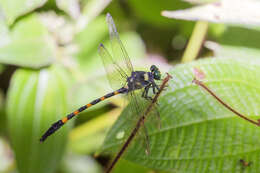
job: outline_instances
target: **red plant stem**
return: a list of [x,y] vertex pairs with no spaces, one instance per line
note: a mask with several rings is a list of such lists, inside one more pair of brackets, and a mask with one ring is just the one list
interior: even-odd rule
[[210,94],[220,103],[232,112],[234,113],[245,120],[249,122],[258,126],[260,126],[260,122],[258,120],[258,122],[248,118],[234,109],[226,103],[221,99],[211,90],[202,82],[198,80],[195,77],[192,82],[200,86],[204,89]]
[[106,171],[106,173],[110,173],[119,159],[120,159],[122,155],[126,150],[126,149],[132,141],[133,139],[136,135],[138,131],[144,122],[148,114],[149,114],[153,107],[156,103],[158,99],[158,98],[168,82],[172,77],[167,72],[167,75],[164,79],[162,85],[161,85],[159,90],[155,96],[152,101],[149,105],[144,113],[140,118],[137,123],[135,127],[132,131],[130,135],[127,139],[126,141],[120,150],[117,154],[116,156]]

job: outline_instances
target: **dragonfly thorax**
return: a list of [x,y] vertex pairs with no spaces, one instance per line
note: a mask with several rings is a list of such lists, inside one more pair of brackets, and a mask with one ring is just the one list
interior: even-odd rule
[[133,91],[134,90],[143,88],[149,85],[153,80],[153,78],[151,72],[139,71],[136,71],[132,72],[131,76],[127,78],[127,86],[129,91]]

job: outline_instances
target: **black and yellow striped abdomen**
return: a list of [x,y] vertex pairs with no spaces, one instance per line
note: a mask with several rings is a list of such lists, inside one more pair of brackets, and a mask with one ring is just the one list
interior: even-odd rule
[[108,98],[109,98],[118,94],[127,93],[128,91],[128,89],[124,87],[121,88],[113,92],[107,94],[102,97],[99,98],[94,100],[91,102],[81,107],[77,110],[69,114],[65,117],[62,119],[58,121],[53,124],[52,125],[43,135],[40,140],[42,142],[49,136],[59,129],[61,127],[69,120],[73,118],[73,117],[77,115],[81,112],[94,105]]

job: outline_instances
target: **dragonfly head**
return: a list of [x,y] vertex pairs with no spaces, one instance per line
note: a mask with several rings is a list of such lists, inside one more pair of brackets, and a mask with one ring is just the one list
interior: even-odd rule
[[155,80],[160,80],[161,78],[161,74],[159,69],[154,65],[153,64],[150,68],[151,73],[152,73]]

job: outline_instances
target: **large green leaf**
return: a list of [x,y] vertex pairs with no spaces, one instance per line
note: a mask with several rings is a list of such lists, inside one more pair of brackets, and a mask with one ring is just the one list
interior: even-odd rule
[[28,12],[31,11],[36,8],[41,6],[42,5],[47,1],[45,0],[1,0],[0,3],[0,10],[2,10],[8,24],[11,25],[15,20],[15,19],[21,15],[23,15]]
[[[238,160],[243,159],[254,163],[249,167],[245,168],[246,171],[259,173],[260,169],[259,161],[260,149],[260,128],[238,117],[229,111],[201,88],[192,83],[193,75],[192,69],[195,67],[202,69],[206,75],[205,84],[213,90],[221,98],[235,109],[251,118],[259,118],[260,112],[260,97],[259,90],[260,80],[258,80],[260,73],[260,62],[253,58],[243,59],[220,58],[216,59],[208,59],[177,66],[169,72],[174,78],[169,82],[169,87],[160,98],[159,109],[163,128],[159,129],[149,122],[146,122],[150,139],[151,154],[146,156],[140,140],[135,140],[129,147],[125,154],[125,158],[141,165],[160,170],[165,170],[179,172],[222,172],[233,173],[241,171],[243,169]],[[128,106],[108,133],[104,145],[104,151],[114,152],[118,150],[118,147],[122,142],[118,136],[129,129],[129,120],[134,116],[131,110]]]
[[50,36],[46,27],[41,23],[39,18],[35,15],[32,15],[25,18],[19,22],[9,34],[9,37],[6,37],[4,42],[1,42],[0,47],[0,63],[10,64],[20,66],[28,67],[33,68],[37,68],[48,65],[54,60],[55,56],[55,45],[54,41]]
[[63,69],[56,67],[52,67],[47,69],[43,69],[39,71],[20,69],[16,71],[12,78],[10,87],[8,91],[7,104],[7,116],[8,124],[12,146],[15,154],[17,166],[20,173],[52,173],[58,165],[65,147],[68,128],[67,125],[55,134],[47,139],[44,143],[40,143],[39,139],[44,132],[54,122],[68,113],[66,96],[68,83],[68,76]]

